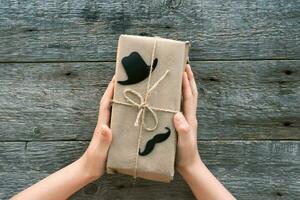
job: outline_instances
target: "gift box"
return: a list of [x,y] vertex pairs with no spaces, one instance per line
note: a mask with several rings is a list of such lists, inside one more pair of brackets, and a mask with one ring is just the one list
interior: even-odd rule
[[156,37],[150,37],[127,35],[120,35],[118,43],[115,74],[115,84],[110,125],[113,135],[112,143],[109,150],[107,162],[107,173],[119,173],[147,179],[165,182],[170,182],[174,175],[175,159],[177,139],[177,134],[173,122],[173,118],[175,113],[180,111],[181,102],[182,80],[185,65],[187,61],[190,44],[186,41],[178,41]]

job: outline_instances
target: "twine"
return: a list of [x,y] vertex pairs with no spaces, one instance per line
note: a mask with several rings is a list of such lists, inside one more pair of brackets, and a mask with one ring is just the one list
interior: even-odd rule
[[[135,122],[134,121],[134,126],[138,126],[140,121],[141,121],[141,125],[140,123],[138,138],[136,156],[135,160],[134,175],[134,179],[136,179],[137,175],[138,160],[139,154],[139,150],[141,139],[142,132],[143,128],[147,130],[148,131],[152,131],[156,129],[158,125],[159,121],[157,115],[155,111],[160,111],[165,112],[176,113],[179,111],[167,109],[162,108],[154,107],[148,104],[148,99],[151,93],[159,84],[166,77],[170,70],[168,68],[165,72],[153,85],[150,89],[152,71],[153,67],[153,63],[156,49],[157,41],[156,36],[155,39],[152,53],[151,60],[149,76],[147,83],[147,87],[144,99],[140,93],[134,90],[129,88],[124,90],[123,92],[123,96],[124,96],[127,102],[122,102],[114,99],[110,102],[114,103],[138,108],[139,111],[138,111]],[[150,127],[145,124],[145,111],[148,110],[151,114],[151,115],[154,120],[154,126]],[[132,98],[131,97],[127,95],[130,94],[136,96],[139,100],[139,102],[137,102]]]

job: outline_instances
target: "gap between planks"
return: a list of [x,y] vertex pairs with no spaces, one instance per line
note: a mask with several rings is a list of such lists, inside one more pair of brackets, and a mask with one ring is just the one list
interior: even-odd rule
[[[296,142],[300,141],[300,140],[296,139],[258,139],[260,140],[254,139],[243,140],[239,139],[224,139],[220,140],[214,139],[198,139],[197,142],[273,142],[271,141],[278,142],[282,141],[285,142]],[[2,140],[4,141],[0,141],[0,143],[24,143],[27,145],[28,143],[35,142],[39,142],[41,143],[46,142],[44,143],[51,142],[89,142],[92,140]]]
[[[59,61],[48,60],[50,61],[0,61],[0,64],[20,64],[25,63],[23,64],[38,63],[99,63],[105,63],[116,62],[116,60],[90,60],[84,61],[80,60],[76,61],[77,60],[71,61],[63,61],[57,60]],[[189,61],[194,62],[230,62],[249,61],[300,61],[300,59],[291,59],[276,58],[272,59],[230,59],[232,60],[217,59],[211,60],[210,58],[209,60],[203,59],[192,59]]]

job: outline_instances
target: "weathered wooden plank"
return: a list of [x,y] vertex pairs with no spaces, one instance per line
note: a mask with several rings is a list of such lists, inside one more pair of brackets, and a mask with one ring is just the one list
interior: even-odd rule
[[[232,141],[200,141],[199,146],[202,158],[217,177],[240,199],[250,200],[257,199],[283,199],[293,200],[298,198],[300,194],[300,142],[298,141]],[[15,149],[16,154],[20,154],[18,147],[25,143],[20,142],[0,143],[0,165],[7,165],[0,173],[0,198],[5,199],[40,179],[50,173],[68,164],[80,156],[87,146],[88,142],[29,142],[22,152],[26,157],[25,162],[6,163],[9,154],[2,149]],[[132,178],[122,175],[104,176],[100,181],[89,185],[76,194],[72,199],[146,199],[193,199],[191,192],[180,176],[176,175],[175,180],[170,184],[157,183],[138,179],[136,186],[132,188]],[[14,165],[19,167],[13,169]]]
[[[245,61],[223,62],[191,62],[200,91],[198,115],[200,139],[300,139],[300,106],[299,102],[300,96],[300,80],[299,71],[300,61]],[[96,122],[99,100],[114,72],[114,63],[109,62],[93,63],[52,63],[0,64],[0,141],[35,140],[89,140]]]
[[300,84],[299,61],[284,62],[280,61],[269,61],[247,62],[243,61],[239,62],[201,62],[194,65],[195,72],[198,77],[197,81],[202,95],[199,100],[198,120],[200,121],[200,138],[229,139],[299,139],[300,135],[300,106],[299,102],[300,98]]
[[21,2],[16,0],[0,2],[0,62],[31,61],[95,61],[114,60],[118,36],[123,33],[130,34],[154,35],[176,39],[188,40],[192,42],[191,58],[196,60],[261,59],[300,59],[300,44],[299,5],[297,1],[257,0],[242,1],[210,0],[184,1],[180,0],[168,1],[163,0],[147,1],[122,1],[114,0],[110,2],[89,0],[76,0],[58,1],[54,0]]
[[27,166],[25,164],[25,151],[26,143],[24,142],[18,142],[14,143],[6,142],[0,142],[0,174],[4,172],[13,171],[21,171],[25,170]]

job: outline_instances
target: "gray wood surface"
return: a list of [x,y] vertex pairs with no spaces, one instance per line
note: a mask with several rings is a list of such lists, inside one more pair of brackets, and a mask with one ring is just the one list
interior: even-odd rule
[[[199,139],[300,139],[299,129],[300,125],[300,106],[299,102],[300,94],[300,61],[294,61],[199,61],[195,61],[190,64],[194,70],[200,93],[198,114],[199,126]],[[21,140],[25,141],[36,140],[89,140],[96,123],[99,101],[106,87],[114,72],[114,62],[101,62],[81,63],[36,63],[0,64],[0,114],[0,130],[2,134],[0,141],[8,141]]]
[[81,0],[73,0],[59,1],[55,0],[22,2],[16,0],[0,1],[0,42],[0,60],[5,62],[40,61],[99,61],[114,60],[118,35],[123,33],[130,34],[154,35],[176,39],[187,40],[192,42],[191,58],[205,60],[257,59],[300,59],[300,49],[299,2],[294,0],[279,1],[275,0],[250,0],[246,1],[208,0],[165,0],[143,1],[125,1],[113,0],[109,1]]
[[[198,143],[201,154],[204,161],[218,178],[240,199],[297,199],[300,194],[299,188],[300,180],[299,172],[300,168],[300,142],[294,141],[258,141],[254,142],[246,141],[203,141]],[[0,172],[0,181],[1,185],[5,185],[0,192],[0,198],[5,199],[21,189],[26,187],[49,174],[68,164],[80,156],[87,146],[88,142],[73,141],[65,142],[52,141],[52,142],[8,142],[0,142],[0,168],[6,172]],[[111,176],[106,176],[102,179],[89,185],[74,195],[72,199],[149,199],[193,199],[192,193],[179,175],[176,175],[175,180],[170,184],[160,183],[138,179],[134,188],[132,185],[132,178],[124,175],[113,175]],[[16,160],[19,160],[16,166]]]
[[[196,78],[200,95],[197,115],[199,123],[199,146],[201,155],[204,161],[212,171],[238,199],[252,200],[263,199],[277,200],[281,199],[298,200],[300,195],[300,22],[300,0],[231,0],[174,0],[130,1],[72,0],[0,1],[0,200],[5,199],[73,161],[80,156],[88,144],[96,122],[99,101],[114,71],[117,40],[120,34],[153,35],[175,39],[191,41],[192,47],[190,54],[192,67]],[[110,175],[85,187],[71,198],[76,200],[91,199],[131,200],[136,199],[181,200],[194,199],[191,191],[178,174],[170,185],[139,179],[135,187],[132,186],[132,178],[122,175]]]

